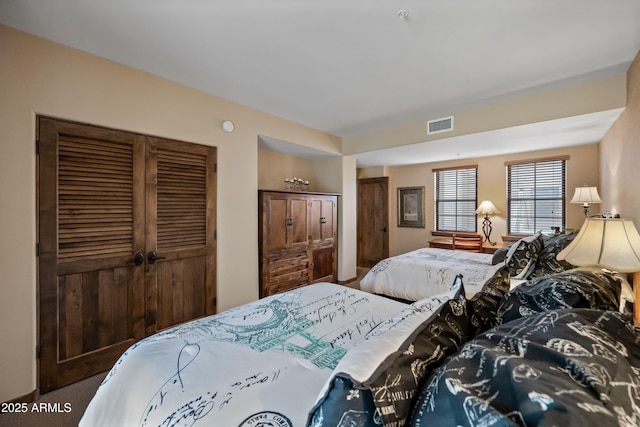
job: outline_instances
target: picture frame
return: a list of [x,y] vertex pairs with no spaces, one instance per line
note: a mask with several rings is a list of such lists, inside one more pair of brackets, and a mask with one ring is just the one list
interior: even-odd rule
[[397,209],[398,227],[402,227],[425,228],[425,186],[417,186],[415,187],[399,187],[398,190]]

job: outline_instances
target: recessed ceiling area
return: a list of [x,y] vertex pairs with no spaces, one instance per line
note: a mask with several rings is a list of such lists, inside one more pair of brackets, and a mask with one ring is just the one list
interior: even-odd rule
[[514,153],[594,144],[599,142],[624,109],[616,109],[566,118],[453,137],[362,153],[349,156],[356,159],[358,167],[387,166],[396,166],[444,161],[454,159],[476,158]]

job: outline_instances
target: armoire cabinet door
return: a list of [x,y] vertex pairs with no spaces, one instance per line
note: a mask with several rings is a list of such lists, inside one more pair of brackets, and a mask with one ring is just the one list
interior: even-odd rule
[[294,249],[298,246],[306,246],[307,242],[308,224],[308,200],[303,196],[294,196],[284,193],[266,193],[263,198],[262,216],[266,250],[270,251]]
[[310,197],[311,202],[310,217],[310,282],[327,281],[334,281],[337,279],[336,274],[337,263],[335,245],[335,235],[336,231],[335,226],[337,218],[337,197],[332,195],[315,195]]
[[311,243],[327,242],[333,240],[335,231],[334,225],[336,220],[337,212],[337,205],[336,196],[310,196],[310,201],[311,205],[310,210],[310,239]]

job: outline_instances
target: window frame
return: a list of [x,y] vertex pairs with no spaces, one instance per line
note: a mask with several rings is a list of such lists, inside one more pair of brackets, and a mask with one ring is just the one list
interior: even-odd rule
[[[506,169],[507,213],[507,233],[510,235],[526,235],[533,234],[544,229],[557,226],[561,229],[566,228],[566,216],[567,162],[570,156],[559,156],[555,157],[523,160],[519,161],[505,162]],[[513,168],[526,167],[534,169],[533,185],[529,188],[535,191],[543,187],[545,181],[551,179],[555,171],[549,171],[538,176],[538,168],[554,168],[548,163],[560,163],[561,173],[561,197],[557,197],[539,196],[536,194],[531,198],[514,198],[513,193],[518,190],[513,188]],[[525,231],[521,228],[517,230],[513,229],[516,219],[513,214],[515,210],[513,204],[514,201],[520,202],[533,201],[533,215],[528,218],[532,218],[533,226],[531,230]],[[552,203],[558,203],[557,205],[562,211],[559,216],[560,224],[553,222],[553,216],[546,217],[535,214],[539,203],[546,201]],[[551,222],[554,225],[544,224],[545,221]],[[525,214],[519,217],[526,218]]]
[[[477,218],[475,213],[478,203],[478,164],[468,165],[444,168],[431,169],[434,174],[434,224],[435,232],[440,233],[477,233]],[[473,170],[474,178],[473,188],[474,194],[474,199],[459,197],[459,188],[455,189],[455,199],[440,198],[440,186],[444,176],[442,173],[447,173],[452,171],[456,171],[456,180],[458,179],[457,171],[469,171]],[[455,229],[440,228],[441,218],[441,203],[454,203],[456,207],[455,222]],[[464,218],[467,217],[473,217],[472,223],[473,229],[464,229],[460,228],[460,223],[459,218]],[[467,203],[472,201],[471,210],[467,213],[457,214],[458,203]],[[456,181],[456,188],[459,185]],[[466,188],[470,188],[467,184]]]

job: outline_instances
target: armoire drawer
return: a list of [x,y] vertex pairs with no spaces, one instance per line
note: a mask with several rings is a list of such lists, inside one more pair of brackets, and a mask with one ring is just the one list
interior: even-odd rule
[[284,255],[267,257],[266,269],[269,276],[283,274],[290,272],[302,270],[306,270],[309,264],[309,260],[306,251],[295,254],[283,256]]

